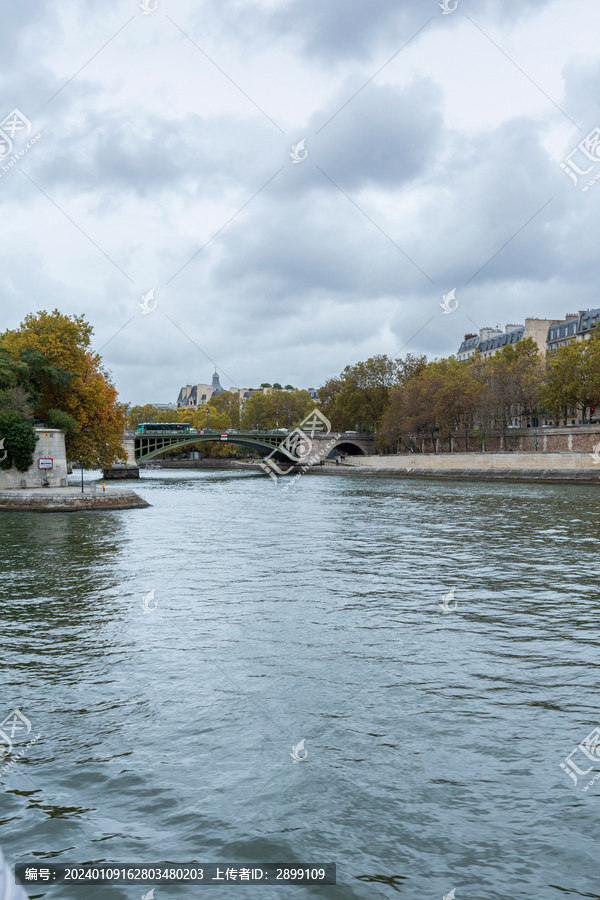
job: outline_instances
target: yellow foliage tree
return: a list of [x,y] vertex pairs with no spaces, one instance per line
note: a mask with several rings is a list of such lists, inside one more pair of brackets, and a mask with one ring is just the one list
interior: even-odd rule
[[78,432],[66,435],[67,457],[86,466],[110,465],[127,457],[121,443],[126,421],[126,405],[118,402],[118,394],[109,374],[103,366],[101,357],[91,349],[92,326],[81,316],[67,316],[56,309],[50,313],[45,311],[28,315],[18,329],[5,332],[0,338],[0,344],[18,360],[21,351],[38,351],[52,365],[67,370],[73,376],[67,385],[48,382],[42,387],[34,411],[36,417],[44,419],[51,410],[60,410],[77,420]]

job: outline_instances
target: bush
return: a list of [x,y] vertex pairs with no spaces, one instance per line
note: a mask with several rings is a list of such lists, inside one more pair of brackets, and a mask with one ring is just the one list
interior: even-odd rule
[[2,450],[6,453],[6,457],[0,461],[0,468],[7,470],[14,466],[19,472],[25,472],[33,463],[33,452],[35,448],[37,439],[33,426],[30,422],[16,412],[8,412],[0,415],[0,439],[3,443],[0,449],[0,456],[3,456]]
[[79,430],[79,426],[77,421],[74,417],[67,413],[57,409],[50,409],[46,416],[46,421],[49,427],[57,428],[62,430],[69,434],[76,434]]

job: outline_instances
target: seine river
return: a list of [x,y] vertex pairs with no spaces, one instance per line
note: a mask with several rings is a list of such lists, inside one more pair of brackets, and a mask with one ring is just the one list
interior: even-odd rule
[[[600,898],[598,828],[600,781],[583,790],[600,766],[600,747],[569,757],[585,775],[569,775],[560,765],[600,724],[598,669],[600,637],[600,495],[594,486],[505,484],[305,475],[286,492],[261,474],[216,470],[145,472],[136,488],[153,506],[145,510],[61,514],[1,513],[3,718],[17,708],[31,724],[31,734],[16,733],[13,754],[39,733],[39,738],[1,778],[0,842],[9,861],[96,862],[221,862],[233,865],[337,863],[337,886],[229,886],[218,897],[429,898],[529,898]],[[138,900],[151,886],[79,887],[29,887],[31,897]],[[206,896],[201,887],[158,886],[154,898]]]

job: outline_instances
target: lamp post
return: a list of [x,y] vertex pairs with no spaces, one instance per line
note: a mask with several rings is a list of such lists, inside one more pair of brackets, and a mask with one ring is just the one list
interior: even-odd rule
[[533,412],[534,418],[535,440],[535,450],[537,453],[538,449],[538,424],[537,411],[535,408]]

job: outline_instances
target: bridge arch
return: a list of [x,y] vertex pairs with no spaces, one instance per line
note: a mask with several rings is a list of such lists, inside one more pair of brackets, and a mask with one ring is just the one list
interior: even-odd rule
[[354,456],[365,456],[367,455],[364,448],[350,440],[343,440],[333,448],[343,455]]
[[[136,434],[134,440],[134,453],[135,463],[139,465],[166,452],[191,445],[198,445],[204,443],[222,443],[235,444],[257,452],[263,456],[273,453],[281,441],[281,435],[259,435],[255,436],[249,435],[228,434],[227,441],[221,441],[219,433],[205,435],[193,434],[170,436],[157,433],[141,434]],[[290,460],[288,456],[284,453],[277,453],[278,458]]]

